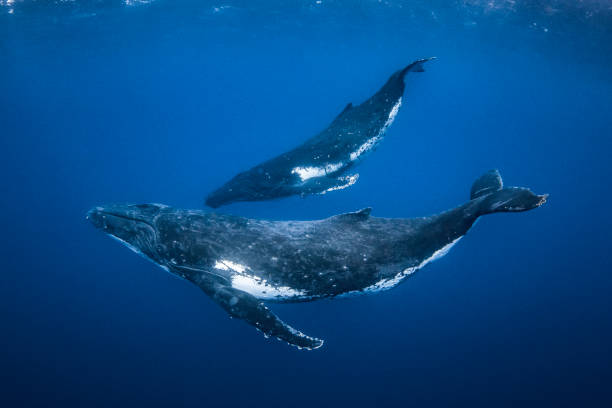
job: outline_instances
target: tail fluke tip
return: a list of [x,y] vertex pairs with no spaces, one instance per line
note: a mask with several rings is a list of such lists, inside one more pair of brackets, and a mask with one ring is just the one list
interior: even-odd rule
[[549,194],[545,194],[541,195],[538,195],[538,197],[540,200],[537,204],[536,206],[538,207],[546,203],[549,196]]

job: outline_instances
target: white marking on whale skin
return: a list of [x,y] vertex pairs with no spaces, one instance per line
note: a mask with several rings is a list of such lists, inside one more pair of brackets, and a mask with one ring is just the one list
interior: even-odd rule
[[305,296],[305,291],[297,290],[287,286],[275,286],[270,284],[262,278],[245,272],[251,269],[247,266],[224,259],[221,259],[215,262],[214,268],[221,270],[237,272],[231,278],[231,284],[233,288],[246,292],[259,299],[285,299]]
[[458,237],[447,245],[437,250],[428,258],[422,261],[419,265],[407,268],[397,274],[393,277],[384,279],[362,290],[363,292],[370,293],[376,292],[389,289],[397,285],[406,277],[412,274],[429,263],[438,259],[446,255],[450,250],[462,237]]
[[231,284],[233,288],[246,292],[259,299],[282,299],[300,297],[306,296],[305,295],[304,291],[294,289],[287,286],[274,286],[269,284],[266,280],[256,276],[247,274],[236,274],[231,277]]
[[291,172],[293,174],[297,174],[303,182],[312,178],[325,176],[329,173],[333,173],[342,167],[345,163],[332,163],[321,167],[317,167],[309,166],[303,167],[299,166],[292,169]]
[[134,6],[148,4],[152,2],[154,0],[124,0],[124,4],[127,6]]
[[478,196],[481,192],[488,190],[492,188],[491,186],[488,186],[484,187],[478,190],[473,193],[474,196]]
[[146,258],[149,259],[145,254],[136,247],[130,243],[114,235],[110,234],[108,234],[110,237],[116,240],[124,245],[137,254]]
[[397,102],[392,108],[388,117],[388,118],[383,127],[385,129],[392,124],[399,111],[402,102],[402,98],[400,97]]
[[504,201],[499,201],[492,204],[491,209],[494,210],[495,210],[511,201],[513,199],[511,198]]
[[359,174],[355,174],[347,176],[341,177],[340,176],[338,180],[345,181],[345,184],[340,185],[332,187],[329,188],[321,192],[320,194],[324,194],[328,192],[333,191],[344,189],[351,186],[356,183],[359,177]]
[[473,196],[477,196],[481,193],[488,190],[492,190],[490,191],[492,192],[485,195],[489,195],[497,191],[501,190],[501,188],[497,186],[491,187],[493,186],[486,186],[478,190],[473,193]]
[[399,111],[402,102],[402,98],[400,97],[395,105],[393,106],[385,123],[376,135],[362,144],[355,152],[350,153],[350,160],[353,161],[357,160],[360,156],[369,151],[373,149],[380,141],[387,128],[392,124]]
[[221,270],[227,271],[232,270],[236,272],[241,273],[245,272],[248,268],[247,266],[232,262],[232,261],[222,259],[215,262],[214,268]]
[[[356,151],[350,153],[349,157],[351,161],[356,161],[360,156],[374,148],[382,138],[382,136],[386,130],[393,122],[398,113],[402,102],[402,98],[399,98],[395,105],[392,108],[387,119],[382,127],[376,135],[359,146]],[[290,174],[297,174],[303,182],[312,178],[321,177],[325,176],[338,170],[346,164],[339,161],[339,163],[333,163],[318,167],[310,166],[299,166],[292,169]],[[358,179],[354,176],[347,176],[346,180],[347,184],[340,186],[336,186],[326,190],[324,192],[342,189],[348,187],[355,183]]]
[[359,147],[355,152],[351,152],[349,157],[351,161],[354,161],[358,159],[361,155],[370,150],[375,146],[380,139],[379,135],[376,136],[368,140]]

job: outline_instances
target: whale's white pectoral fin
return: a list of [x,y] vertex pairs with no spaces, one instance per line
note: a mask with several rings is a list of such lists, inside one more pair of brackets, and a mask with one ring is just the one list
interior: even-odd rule
[[323,346],[323,340],[311,337],[304,334],[285,323],[280,319],[268,308],[259,300],[253,296],[243,291],[230,287],[223,282],[210,278],[204,277],[197,283],[200,288],[233,317],[242,319],[262,332],[266,337],[273,336],[301,349],[313,350]]
[[[356,183],[359,177],[358,173],[341,176],[329,175],[331,173],[342,170],[345,164],[341,163],[330,170],[329,168],[325,171],[326,167],[298,167],[292,170],[292,174],[299,174],[300,180],[297,185],[300,188],[304,188],[308,190],[314,190],[314,193],[325,194],[328,192],[339,190],[349,187]],[[304,196],[313,192],[302,194]]]
[[353,175],[341,176],[329,182],[325,190],[324,190],[319,194],[324,194],[328,192],[333,191],[344,189],[351,186],[356,183],[359,177],[359,174],[351,174]]

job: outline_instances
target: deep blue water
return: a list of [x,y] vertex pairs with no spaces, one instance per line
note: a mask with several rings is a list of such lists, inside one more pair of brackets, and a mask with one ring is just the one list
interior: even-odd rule
[[[1,1],[0,8],[1,273],[0,278],[0,404],[7,407],[212,406],[610,406],[612,402],[612,281],[610,264],[612,109],[612,4],[608,1],[354,1],[249,2],[245,1]],[[202,208],[205,195],[235,174],[296,145],[325,127],[348,102],[359,103],[380,87],[390,73],[419,57],[437,56],[424,73],[410,78],[401,111],[380,147],[359,167],[360,181],[349,189],[320,196],[228,205],[222,212],[267,219],[316,219],[372,205],[375,216],[404,217],[430,215],[466,201],[472,181],[488,168],[499,168],[506,184],[530,187],[537,193],[550,193],[549,203],[533,212],[486,216],[449,254],[390,291],[373,296],[271,306],[287,323],[327,341],[321,350],[305,352],[265,338],[244,323],[231,319],[196,287],[175,278],[99,233],[85,219],[86,210],[97,204],[117,202],[159,202],[178,207]]]

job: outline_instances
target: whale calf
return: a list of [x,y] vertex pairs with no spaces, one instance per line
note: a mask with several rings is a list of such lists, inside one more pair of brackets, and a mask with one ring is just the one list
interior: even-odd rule
[[274,336],[300,348],[315,349],[323,344],[322,340],[308,336],[286,324],[265,306],[264,302],[296,302],[341,296],[373,293],[392,288],[429,262],[446,254],[482,215],[499,212],[517,212],[530,210],[544,204],[548,195],[537,195],[525,188],[512,187],[504,188],[499,173],[492,169],[473,183],[469,201],[455,208],[430,217],[407,219],[378,218],[371,216],[369,208],[316,221],[265,221],[193,210],[181,210],[158,204],[116,205],[94,208],[87,215],[95,227],[116,238],[168,271],[198,286],[232,316],[246,321],[268,336]]
[[408,72],[424,72],[422,64],[434,58],[419,59],[394,73],[377,93],[360,105],[354,107],[350,102],[327,128],[298,147],[239,174],[206,197],[206,205],[215,208],[237,201],[258,201],[290,196],[323,193],[348,187],[357,181],[358,174],[346,174],[349,170],[380,143],[386,130],[394,120],[400,108],[405,87],[404,78]]

